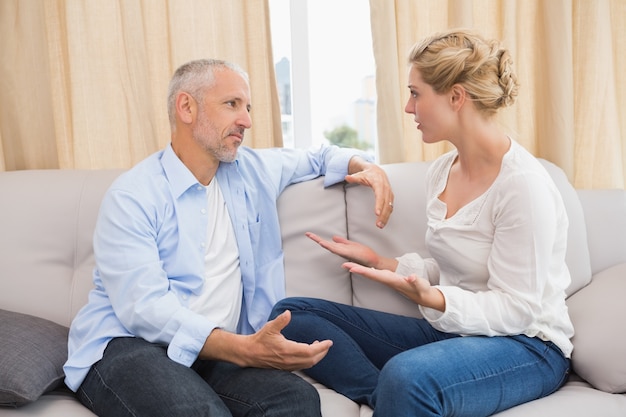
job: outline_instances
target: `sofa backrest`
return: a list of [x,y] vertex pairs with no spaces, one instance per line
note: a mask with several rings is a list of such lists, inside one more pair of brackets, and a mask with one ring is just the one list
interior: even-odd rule
[[0,293],[0,308],[43,317],[67,326],[77,312],[87,302],[87,294],[92,286],[93,253],[92,236],[99,206],[104,193],[120,170],[27,170],[0,173],[0,187],[2,198],[0,205],[0,271],[2,282]]
[[595,274],[608,268],[626,262],[626,189],[602,189],[586,190],[580,189],[577,193],[585,213],[585,220],[587,228],[587,236],[591,262],[592,273]]

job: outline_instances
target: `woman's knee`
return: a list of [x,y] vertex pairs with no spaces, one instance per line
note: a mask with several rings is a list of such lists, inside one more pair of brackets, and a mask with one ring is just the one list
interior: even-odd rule
[[406,390],[411,390],[415,380],[421,380],[428,376],[423,374],[428,371],[418,364],[418,361],[410,358],[407,355],[399,354],[390,359],[383,367],[380,372],[378,385],[382,390],[394,393],[399,393]]
[[269,318],[271,320],[275,318],[282,313],[287,310],[292,311],[290,312],[305,310],[310,307],[314,299],[303,297],[289,297],[278,301],[273,308]]
[[432,409],[433,404],[429,404],[432,398],[437,398],[437,380],[429,362],[406,352],[393,357],[382,367],[373,400],[377,408],[391,414],[404,415],[405,410],[420,411],[415,415],[423,415],[419,414],[426,409]]

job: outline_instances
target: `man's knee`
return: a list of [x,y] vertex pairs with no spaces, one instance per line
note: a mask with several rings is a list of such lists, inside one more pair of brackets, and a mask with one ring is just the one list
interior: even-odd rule
[[278,406],[268,409],[267,417],[286,417],[290,416],[307,417],[321,417],[321,410],[320,397],[316,388],[311,384],[296,374],[292,374],[293,377],[289,383],[282,386],[281,402],[284,406]]

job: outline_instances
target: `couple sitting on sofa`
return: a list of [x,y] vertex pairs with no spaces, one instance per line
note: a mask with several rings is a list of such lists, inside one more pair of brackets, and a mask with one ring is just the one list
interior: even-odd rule
[[410,253],[395,259],[381,257],[366,246],[336,236],[331,240],[309,234],[321,247],[347,259],[345,269],[390,286],[416,303],[425,318],[411,318],[314,299],[284,299],[283,262],[276,199],[288,185],[324,175],[326,186],[343,180],[372,187],[377,227],[384,227],[393,209],[393,193],[384,171],[361,152],[326,146],[315,152],[281,149],[254,150],[241,146],[245,130],[251,126],[248,77],[236,64],[213,60],[192,61],[178,68],[169,86],[168,110],[172,132],[170,145],[116,179],[103,199],[94,236],[96,267],[89,301],[72,322],[69,339],[69,357],[65,365],[66,383],[97,416],[248,415],[301,416],[321,416],[318,393],[312,386],[289,371],[299,369],[355,401],[371,405],[376,416],[425,415],[488,415],[547,395],[559,388],[568,375],[573,330],[564,301],[570,275],[565,264],[567,218],[560,194],[539,162],[498,128],[493,118],[498,109],[513,103],[518,88],[508,51],[465,30],[435,35],[415,45],[409,57],[409,98],[405,110],[413,115],[426,143],[449,140],[456,149],[438,159],[430,168],[427,187],[429,260]]

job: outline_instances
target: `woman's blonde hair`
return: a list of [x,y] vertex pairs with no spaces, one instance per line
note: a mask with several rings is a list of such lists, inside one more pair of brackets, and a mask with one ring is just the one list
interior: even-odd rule
[[509,52],[496,40],[486,40],[479,35],[465,29],[459,29],[435,34],[414,45],[409,54],[409,63],[419,70],[424,82],[430,85],[439,94],[447,92],[457,83],[463,86],[479,110],[483,111],[488,114],[493,114],[499,109],[513,104],[517,95],[519,86],[513,67],[512,59]]

